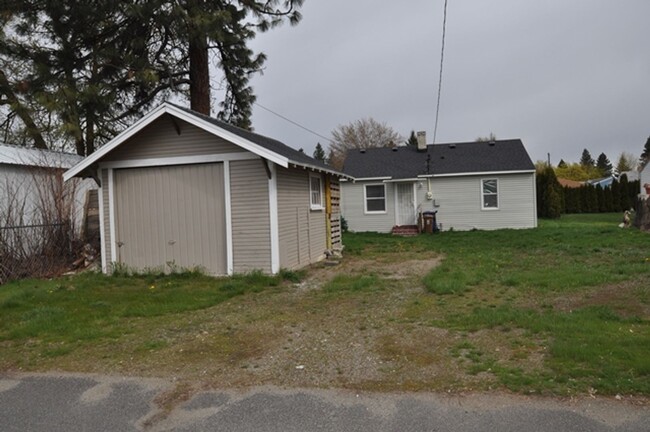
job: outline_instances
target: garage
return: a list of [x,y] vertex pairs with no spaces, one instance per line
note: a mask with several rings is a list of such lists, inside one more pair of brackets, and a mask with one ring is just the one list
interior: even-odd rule
[[227,253],[224,181],[224,163],[199,164],[118,169],[114,170],[115,253],[117,263],[136,269],[160,269],[162,263],[166,263],[165,271],[183,268],[202,267],[207,273],[217,275],[227,274]]

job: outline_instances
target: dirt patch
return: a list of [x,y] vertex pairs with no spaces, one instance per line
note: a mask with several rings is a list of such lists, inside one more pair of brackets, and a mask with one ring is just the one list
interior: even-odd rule
[[416,258],[405,260],[402,254],[385,254],[375,259],[362,259],[345,257],[337,266],[329,263],[320,263],[312,266],[307,277],[298,287],[302,290],[309,290],[319,288],[339,274],[368,274],[373,273],[384,279],[399,280],[415,278],[421,278],[441,263],[442,259],[441,255],[430,253],[423,253]]
[[647,281],[636,280],[596,287],[573,295],[563,295],[553,300],[553,307],[558,310],[567,312],[573,310],[591,306],[607,306],[616,313],[624,317],[637,317],[643,319],[650,319],[650,287],[648,287]]

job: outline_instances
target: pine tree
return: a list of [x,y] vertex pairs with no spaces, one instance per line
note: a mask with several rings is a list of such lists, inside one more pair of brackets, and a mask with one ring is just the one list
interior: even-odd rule
[[604,153],[601,153],[598,158],[596,163],[596,167],[600,170],[601,175],[604,177],[608,177],[612,175],[613,166],[607,157]]
[[566,168],[567,166],[566,162],[562,159],[561,159],[558,164],[558,168]]
[[595,163],[589,151],[585,148],[582,153],[581,159],[580,160],[580,164],[584,167],[590,167],[594,166]]
[[649,136],[646,142],[642,153],[640,157],[640,164],[643,168],[649,161],[650,163],[650,138]]
[[630,191],[627,175],[624,174],[619,177],[620,195],[620,211],[629,210],[632,206],[632,202],[630,198]]
[[619,182],[616,180],[614,180],[611,185],[612,199],[612,206],[611,211],[613,212],[617,212],[621,211],[621,191]]
[[410,134],[409,138],[406,142],[407,145],[417,147],[418,143],[418,141],[415,132],[412,130]]
[[222,75],[221,80],[224,95],[217,117],[238,126],[250,129],[250,118],[255,97],[249,82],[250,75],[262,69],[265,54],[256,54],[247,46],[258,31],[265,31],[286,20],[295,25],[300,19],[299,8],[304,0],[254,0],[243,2],[192,0],[154,0],[143,2],[82,2],[67,0],[52,2],[26,0],[0,5],[0,105],[11,99],[5,123],[18,133],[25,132],[36,146],[45,141],[42,134],[55,135],[65,143],[74,145],[79,154],[91,154],[97,146],[111,137],[145,109],[172,93],[190,94],[191,108],[210,115],[210,89],[209,50],[213,53]]
[[315,159],[316,159],[326,163],[326,155],[324,150],[320,143],[317,143],[316,147],[313,153],[314,160]]
[[537,174],[536,178],[537,186],[537,200],[538,216],[545,218],[559,218],[562,211],[562,189],[558,182],[552,167],[547,167]]

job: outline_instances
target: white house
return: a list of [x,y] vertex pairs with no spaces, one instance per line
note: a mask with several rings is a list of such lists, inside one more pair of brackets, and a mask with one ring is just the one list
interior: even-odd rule
[[407,146],[391,148],[377,148],[349,151],[342,171],[355,178],[341,183],[342,216],[346,219],[350,231],[392,232],[395,227],[416,226],[421,212],[437,212],[437,223],[442,230],[455,230],[515,228],[532,228],[537,226],[535,167],[520,139],[426,145],[424,132],[419,132],[418,137],[418,146]]
[[[6,144],[0,144],[0,227],[33,225],[43,223],[55,216],[51,212],[72,211],[77,230],[81,227],[83,216],[83,207],[87,191],[95,187],[93,180],[77,181],[64,186],[63,179],[63,171],[70,168],[81,161],[83,157],[73,154],[15,146]],[[68,209],[61,208],[64,203]]]

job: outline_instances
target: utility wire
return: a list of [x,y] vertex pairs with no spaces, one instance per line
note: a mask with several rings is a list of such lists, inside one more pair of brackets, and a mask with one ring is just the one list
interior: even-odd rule
[[444,4],[443,23],[442,42],[440,62],[439,78],[437,100],[435,122],[433,140],[433,144],[435,144],[436,140],[438,124],[440,106],[441,92],[442,79],[443,71],[443,66],[445,43],[446,30],[447,10],[447,0],[445,0]]
[[263,106],[256,102],[254,104],[263,109],[273,114],[294,125],[314,135],[333,143],[333,140],[322,135],[284,116],[268,108]]

